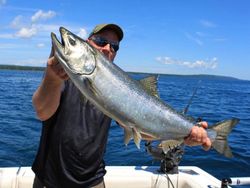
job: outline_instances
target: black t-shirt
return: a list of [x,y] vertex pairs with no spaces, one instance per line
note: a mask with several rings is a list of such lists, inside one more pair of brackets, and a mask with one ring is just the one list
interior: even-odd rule
[[109,127],[110,127],[111,119],[98,110],[95,106],[85,99],[77,88],[73,84],[70,80],[65,82],[65,87],[62,93],[60,104],[56,113],[49,119],[43,122],[42,132],[38,152],[34,162],[32,168],[39,180],[44,183],[45,186],[50,187],[88,187],[96,185],[102,181],[105,174],[106,173],[103,158],[106,146]]

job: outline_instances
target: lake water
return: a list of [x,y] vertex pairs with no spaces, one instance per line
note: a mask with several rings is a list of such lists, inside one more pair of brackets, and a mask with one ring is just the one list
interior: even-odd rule
[[[196,118],[200,117],[211,125],[216,122],[234,117],[240,118],[240,122],[233,130],[229,138],[229,143],[235,158],[228,159],[213,150],[206,152],[199,147],[185,147],[185,152],[180,165],[185,165],[198,166],[218,178],[246,176],[250,177],[250,81],[234,80],[227,80],[220,78],[212,79],[205,77],[189,76],[178,76],[160,75],[158,84],[160,96],[163,100],[179,111],[183,110],[187,104],[195,88],[199,86],[197,92],[189,109],[188,114]],[[41,128],[41,123],[36,117],[32,105],[31,99],[32,95],[42,80],[43,72],[35,71],[26,71],[0,70],[0,167],[27,166],[31,165],[35,156],[39,141]],[[158,165],[158,162],[154,161],[150,155],[145,152],[144,142],[140,145],[142,149],[138,150],[132,140],[126,148],[123,143],[123,129],[112,122],[105,159],[107,165]],[[136,74],[132,76],[137,79],[146,75]],[[202,80],[200,84],[198,80]]]

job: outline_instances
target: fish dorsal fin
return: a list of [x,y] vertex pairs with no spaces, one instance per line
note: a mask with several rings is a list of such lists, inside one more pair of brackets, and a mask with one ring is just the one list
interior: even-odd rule
[[155,75],[151,76],[144,78],[138,81],[140,82],[140,83],[147,92],[152,95],[159,98],[157,83],[158,79],[158,75]]

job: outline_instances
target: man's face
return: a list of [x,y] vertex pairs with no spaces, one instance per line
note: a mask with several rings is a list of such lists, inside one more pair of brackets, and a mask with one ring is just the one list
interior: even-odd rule
[[92,36],[87,40],[89,43],[90,44],[102,53],[104,54],[109,61],[113,62],[114,59],[116,55],[117,45],[119,49],[119,40],[117,35],[114,31],[110,30],[104,30],[99,33],[95,34]]

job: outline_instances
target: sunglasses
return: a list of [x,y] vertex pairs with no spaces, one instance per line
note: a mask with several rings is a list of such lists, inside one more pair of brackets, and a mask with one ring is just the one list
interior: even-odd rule
[[102,37],[98,36],[92,36],[90,39],[97,45],[101,47],[103,47],[107,45],[108,44],[110,45],[112,49],[116,52],[119,50],[119,42],[113,42],[109,41]]

